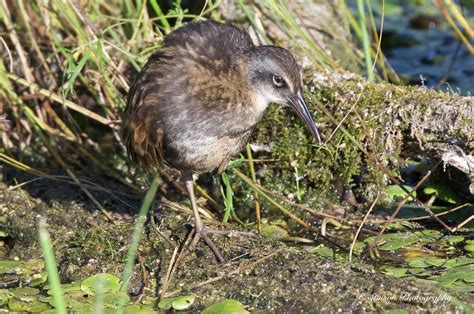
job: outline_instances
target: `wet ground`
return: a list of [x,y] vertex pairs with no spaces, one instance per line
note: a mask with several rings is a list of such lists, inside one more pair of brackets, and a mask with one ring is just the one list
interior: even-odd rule
[[[201,244],[193,254],[189,255],[173,277],[165,295],[172,296],[191,294],[197,298],[191,310],[197,310],[226,298],[238,299],[250,311],[286,312],[341,311],[404,309],[431,309],[435,311],[444,311],[465,304],[469,304],[469,296],[413,281],[392,278],[382,274],[371,265],[359,262],[350,265],[346,262],[338,262],[309,253],[303,246],[291,246],[264,238],[214,237],[228,262],[225,266],[218,264],[208,249]],[[112,212],[117,224],[111,224],[75,186],[43,179],[12,190],[3,188],[0,192],[0,209],[2,213],[0,229],[3,233],[1,238],[0,259],[20,263],[16,271],[0,273],[3,288],[13,291],[19,286],[25,287],[34,286],[40,289],[38,297],[45,296],[44,283],[33,280],[43,273],[40,250],[37,241],[37,222],[40,217],[47,217],[62,283],[74,282],[105,271],[120,278],[133,225],[130,208],[107,193],[96,193]],[[139,256],[129,291],[132,297],[144,293],[146,302],[153,303],[157,294],[162,288],[164,277],[174,249],[171,242],[177,244],[183,241],[190,216],[168,209],[164,209],[156,201],[153,207],[155,224],[149,222],[139,248]],[[140,196],[119,194],[119,189],[113,192],[133,207],[139,207]],[[12,179],[13,174],[7,170],[4,174]]]

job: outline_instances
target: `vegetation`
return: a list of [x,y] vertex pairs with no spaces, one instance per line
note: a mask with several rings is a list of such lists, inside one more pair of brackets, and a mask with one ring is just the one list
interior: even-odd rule
[[[464,100],[458,96],[383,82],[401,83],[379,48],[383,37],[377,33],[370,1],[357,1],[358,16],[354,16],[345,0],[338,2],[337,9],[344,18],[320,19],[317,34],[328,34],[322,39],[300,22],[315,13],[281,1],[236,1],[225,7],[222,1],[198,1],[187,7],[179,1],[19,1],[12,3],[0,0],[1,37],[0,82],[1,177],[0,222],[0,304],[12,311],[79,310],[100,312],[112,309],[128,313],[206,308],[205,313],[233,312],[244,313],[251,309],[291,310],[290,299],[299,310],[331,306],[348,310],[356,298],[375,290],[379,281],[384,281],[388,290],[380,290],[381,296],[399,295],[415,287],[427,296],[446,295],[446,308],[470,309],[474,285],[472,222],[472,196],[467,189],[470,178],[454,168],[442,171],[438,160],[403,154],[402,133],[413,131],[408,122],[395,125],[391,115],[384,115],[387,108],[403,108],[407,102],[427,111],[437,104]],[[205,252],[173,269],[173,261],[186,233],[182,227],[191,213],[188,203],[181,201],[184,190],[171,169],[158,169],[158,177],[129,165],[119,136],[120,116],[132,78],[169,32],[187,22],[209,18],[237,23],[244,27],[253,26],[260,41],[287,46],[308,63],[305,68],[306,97],[327,142],[317,146],[307,135],[304,126],[281,108],[272,106],[251,141],[258,144],[231,163],[222,178],[222,200],[211,191],[210,177],[204,176],[196,183],[205,217],[210,223],[225,222],[236,228],[258,230],[264,237],[257,239],[219,239],[231,262],[223,266],[211,265],[212,256]],[[469,49],[472,30],[458,6],[447,0],[434,2],[460,41]],[[373,310],[420,307],[439,311],[437,302],[406,302],[398,298],[377,302],[366,297],[357,308]],[[474,134],[468,120],[462,128],[453,131],[456,137],[465,138],[471,154]],[[275,287],[259,286],[259,276],[273,280]],[[127,216],[138,211],[141,198],[145,197],[135,223]],[[317,291],[330,299],[315,300],[311,292]],[[348,74],[347,69],[368,76],[370,83],[357,74]],[[349,286],[347,294],[336,292],[344,285]],[[426,143],[420,133],[412,141]],[[322,289],[319,283],[328,281],[328,289]],[[359,42],[363,47],[364,54],[355,48]],[[158,189],[158,201],[151,203]],[[281,278],[290,283],[280,286]],[[236,251],[243,253],[234,260]]]

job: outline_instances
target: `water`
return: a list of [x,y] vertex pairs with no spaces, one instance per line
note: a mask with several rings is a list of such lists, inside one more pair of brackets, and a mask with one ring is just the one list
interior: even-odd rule
[[[439,89],[457,92],[463,95],[472,95],[474,91],[474,56],[457,38],[437,7],[432,1],[398,0],[385,0],[385,18],[382,42],[382,49],[392,67],[409,84],[423,85]],[[464,16],[472,28],[474,28],[474,1],[455,1],[462,10]],[[380,31],[381,1],[370,1],[379,33]],[[474,46],[472,39],[469,43]]]

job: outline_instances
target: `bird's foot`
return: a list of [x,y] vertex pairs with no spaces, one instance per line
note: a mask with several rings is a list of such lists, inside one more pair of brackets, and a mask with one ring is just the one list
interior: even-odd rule
[[220,251],[211,239],[206,235],[211,234],[224,235],[229,237],[236,236],[255,237],[256,235],[254,233],[231,230],[225,230],[211,229],[203,226],[202,228],[194,228],[193,232],[191,235],[191,240],[186,242],[180,255],[186,252],[191,252],[196,246],[199,240],[203,240],[213,253],[218,261],[223,264],[226,263]]

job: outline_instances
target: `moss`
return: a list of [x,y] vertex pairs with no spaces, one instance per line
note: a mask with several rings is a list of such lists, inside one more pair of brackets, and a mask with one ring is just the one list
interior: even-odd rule
[[[469,102],[463,101],[461,107],[453,105],[453,99],[462,100],[457,96],[449,95],[417,87],[398,86],[387,84],[368,83],[358,76],[335,72],[330,74],[314,72],[306,77],[307,86],[306,99],[322,134],[323,141],[329,139],[338,122],[346,130],[350,137],[339,128],[326,144],[321,147],[315,143],[304,126],[294,114],[278,106],[272,106],[268,111],[263,121],[259,124],[251,142],[264,143],[274,143],[270,158],[277,161],[259,166],[263,174],[261,181],[266,187],[277,193],[286,195],[297,194],[296,173],[300,178],[299,182],[301,201],[314,206],[328,200],[337,201],[337,195],[335,187],[336,180],[342,180],[346,188],[356,187],[363,181],[364,187],[359,189],[361,198],[369,197],[386,184],[388,179],[381,170],[381,166],[397,177],[400,165],[404,162],[403,153],[410,149],[406,144],[411,142],[420,149],[430,149],[434,143],[456,137],[472,148],[473,128],[468,114],[461,115],[462,119],[455,120],[455,110],[469,110]],[[322,104],[331,117],[319,110],[318,104]],[[363,146],[369,155],[365,154],[358,146]],[[455,123],[455,129],[445,125],[451,123]]]

